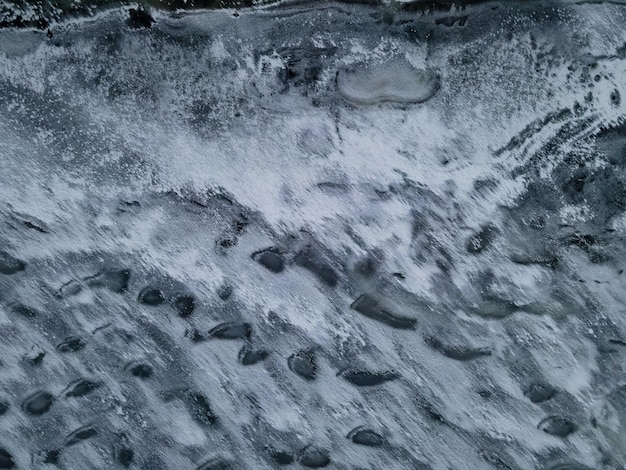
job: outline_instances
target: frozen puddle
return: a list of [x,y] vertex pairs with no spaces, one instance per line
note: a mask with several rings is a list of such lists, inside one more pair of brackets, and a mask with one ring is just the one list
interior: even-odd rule
[[361,105],[373,105],[386,102],[406,104],[420,103],[428,100],[435,95],[440,86],[438,74],[431,70],[422,70],[414,68],[405,58],[396,58],[381,64],[357,66],[340,70],[337,75],[337,87],[341,95],[351,102]]

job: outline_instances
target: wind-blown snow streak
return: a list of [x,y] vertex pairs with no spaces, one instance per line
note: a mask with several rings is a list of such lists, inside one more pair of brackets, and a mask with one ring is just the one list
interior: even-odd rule
[[151,29],[129,28],[125,9],[56,27],[51,38],[31,31],[0,31],[0,375],[0,468],[261,469],[293,464],[303,467],[413,469],[621,468],[626,465],[624,359],[626,352],[624,238],[626,231],[626,8],[608,4],[537,7],[481,5],[458,12],[424,15],[362,4],[281,5],[260,11],[157,14]]

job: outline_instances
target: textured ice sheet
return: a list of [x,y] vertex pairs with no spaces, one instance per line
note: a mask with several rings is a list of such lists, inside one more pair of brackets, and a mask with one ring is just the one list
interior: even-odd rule
[[[479,7],[433,15],[362,5],[324,4],[275,7],[258,11],[157,14],[151,29],[129,27],[126,9],[55,28],[51,37],[29,31],[0,31],[0,335],[0,466],[23,468],[260,469],[291,465],[298,467],[421,469],[621,469],[626,462],[624,356],[626,352],[624,238],[626,229],[625,14],[619,5]],[[439,77],[439,90],[424,103],[388,102],[357,106],[341,94],[337,72],[355,69],[387,74],[429,69]],[[370,87],[371,96],[388,96]]]

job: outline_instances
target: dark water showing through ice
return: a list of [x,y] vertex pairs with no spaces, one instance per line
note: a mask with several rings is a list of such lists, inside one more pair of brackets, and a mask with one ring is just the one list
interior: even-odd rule
[[325,3],[288,3],[256,9],[167,13],[152,10],[152,21],[132,22],[127,7],[53,25],[51,35],[25,30],[0,31],[0,468],[270,469],[275,468],[399,469],[621,469],[626,467],[626,245],[626,7],[616,4],[482,4],[426,14],[402,6]]

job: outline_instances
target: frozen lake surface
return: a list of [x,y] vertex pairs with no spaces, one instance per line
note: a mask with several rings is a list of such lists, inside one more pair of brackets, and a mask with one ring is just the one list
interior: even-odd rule
[[626,469],[626,6],[616,3],[487,3],[423,14],[407,4],[377,5],[297,2],[236,11],[152,12],[152,21],[132,21],[126,6],[52,25],[49,32],[0,29],[0,469],[258,469],[291,468],[382,469],[607,469]]

